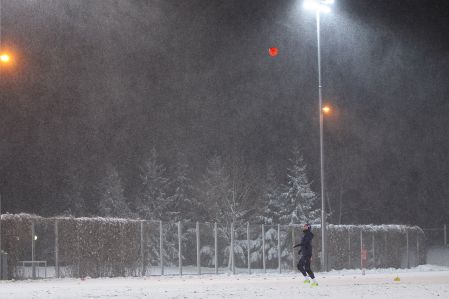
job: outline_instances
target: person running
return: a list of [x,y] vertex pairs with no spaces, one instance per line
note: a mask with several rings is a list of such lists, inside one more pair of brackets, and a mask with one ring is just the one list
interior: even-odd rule
[[295,245],[293,248],[300,247],[298,253],[301,257],[297,265],[298,270],[302,273],[305,279],[303,283],[311,283],[310,278],[312,281],[311,286],[319,286],[315,279],[314,273],[311,269],[312,249],[312,240],[314,236],[311,230],[311,224],[304,224],[303,231],[304,235],[300,243]]

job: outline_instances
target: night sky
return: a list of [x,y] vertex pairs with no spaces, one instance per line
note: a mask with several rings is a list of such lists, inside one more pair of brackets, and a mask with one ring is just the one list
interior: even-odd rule
[[[209,157],[220,154],[229,164],[236,163],[251,170],[254,175],[263,178],[268,165],[274,166],[280,183],[285,179],[285,171],[293,145],[303,149],[314,191],[319,192],[319,136],[315,18],[313,13],[303,10],[300,0],[232,0],[146,1],[28,0],[6,1],[1,2],[1,48],[14,53],[14,63],[0,68],[0,188],[3,212],[27,212],[54,216],[67,209],[66,198],[74,184],[82,184],[82,195],[87,203],[89,215],[95,215],[95,186],[108,164],[114,164],[124,181],[126,197],[137,197],[139,167],[154,147],[169,170],[178,152],[184,152],[191,166],[193,181],[201,180]],[[326,193],[333,211],[343,206],[341,218],[334,213],[330,218],[333,223],[393,223],[416,224],[428,227],[449,223],[449,2],[425,0],[336,0],[332,13],[322,16],[321,26],[323,89],[324,101],[332,106],[333,113],[325,118],[324,130]],[[268,55],[268,47],[279,47],[279,55],[273,58]]]

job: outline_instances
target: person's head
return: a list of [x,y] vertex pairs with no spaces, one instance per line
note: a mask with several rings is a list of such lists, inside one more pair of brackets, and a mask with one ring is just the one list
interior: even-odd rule
[[311,229],[311,225],[307,223],[303,225],[303,232],[309,231]]

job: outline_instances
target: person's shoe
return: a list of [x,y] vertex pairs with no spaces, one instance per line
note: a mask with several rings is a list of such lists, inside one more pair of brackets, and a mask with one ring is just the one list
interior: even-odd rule
[[304,282],[305,284],[309,284],[310,283],[310,279],[308,277],[306,278],[305,278]]
[[312,280],[311,287],[317,287],[318,285],[318,283],[314,280]]

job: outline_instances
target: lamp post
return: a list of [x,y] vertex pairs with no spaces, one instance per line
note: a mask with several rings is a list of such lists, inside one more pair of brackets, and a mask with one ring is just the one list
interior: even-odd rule
[[305,0],[304,4],[304,8],[314,11],[316,16],[317,40],[318,85],[319,114],[320,130],[320,171],[321,193],[321,233],[322,239],[321,264],[322,270],[327,271],[328,269],[327,242],[326,213],[325,204],[325,192],[324,169],[324,158],[323,135],[323,113],[327,112],[323,110],[322,89],[321,64],[320,28],[320,13],[330,13],[330,7],[334,2],[334,0]]
[[1,209],[1,192],[0,194],[0,280],[4,279],[3,278],[3,262],[2,245],[2,236],[1,229],[2,231],[1,218],[1,214],[2,216]]
[[[2,235],[1,216],[1,193],[0,195],[0,280],[3,279],[3,262],[2,245]],[[1,48],[1,0],[0,1],[0,50]],[[7,57],[9,58],[9,56]],[[4,58],[6,58],[5,56]],[[7,60],[9,61],[9,59]]]
[[[7,53],[2,52],[1,54],[0,52],[0,63],[1,65],[5,65],[11,62],[11,56]],[[0,51],[3,51],[2,46],[2,35],[1,28],[2,30],[1,23],[1,12],[2,14],[1,8],[2,10],[1,3],[2,5],[1,0],[0,1]]]
[[[14,56],[12,56],[6,52],[1,52],[0,55],[0,74],[1,76],[2,67],[14,63]],[[0,279],[4,278],[3,277],[3,264],[2,266],[3,261],[2,248],[2,229],[1,220],[2,210],[1,203],[2,199],[1,196],[1,192],[0,195]],[[1,24],[2,10],[2,0],[0,0],[0,51],[2,51],[2,28]]]

